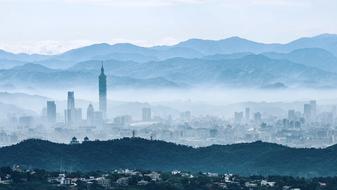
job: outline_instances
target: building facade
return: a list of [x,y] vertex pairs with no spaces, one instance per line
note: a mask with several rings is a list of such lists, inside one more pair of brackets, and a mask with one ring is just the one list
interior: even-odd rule
[[49,123],[55,123],[56,121],[56,106],[55,101],[47,101],[47,119]]
[[74,92],[72,91],[68,91],[67,102],[67,110],[66,108],[64,115],[65,113],[65,120],[66,126],[70,127],[74,125],[76,116],[75,101]]

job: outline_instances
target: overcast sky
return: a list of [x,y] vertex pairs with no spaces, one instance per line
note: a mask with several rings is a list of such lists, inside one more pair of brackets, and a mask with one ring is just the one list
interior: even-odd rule
[[323,33],[337,33],[337,0],[331,0],[0,0],[0,49],[16,52],[41,53],[57,53],[73,48],[94,43],[108,42],[107,43],[129,42],[144,46],[171,44],[191,38],[214,39],[220,39],[234,36],[238,36],[260,42],[273,42],[284,43],[303,36],[311,36]]

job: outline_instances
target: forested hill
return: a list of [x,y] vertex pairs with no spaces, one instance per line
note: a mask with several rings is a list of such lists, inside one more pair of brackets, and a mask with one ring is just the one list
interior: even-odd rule
[[103,171],[122,168],[137,169],[162,170],[162,171],[181,170],[195,172],[203,171],[207,172],[230,173],[245,175],[252,175],[256,174],[265,175],[282,175],[305,176],[307,177],[337,175],[337,145],[322,149],[297,149],[269,143],[259,142],[228,145],[216,145],[200,148],[195,148],[162,141],[153,141],[137,138],[123,138],[123,139],[104,141],[91,141],[80,144],[72,145],[54,143],[42,140],[31,139],[12,146],[4,147],[0,149],[0,166],[10,166],[14,164],[19,164],[27,167],[51,170],[57,170],[62,169],[75,171],[76,170],[88,171],[99,170]]

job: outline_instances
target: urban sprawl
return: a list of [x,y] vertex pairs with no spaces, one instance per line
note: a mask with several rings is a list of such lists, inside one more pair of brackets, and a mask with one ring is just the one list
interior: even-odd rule
[[0,132],[0,146],[4,146],[20,142],[25,139],[36,138],[50,140],[56,142],[80,143],[81,141],[96,140],[106,140],[110,139],[135,136],[148,139],[154,139],[196,146],[205,146],[213,144],[230,144],[244,142],[263,141],[276,143],[296,147],[325,147],[336,143],[337,135],[337,112],[336,106],[332,105],[327,109],[321,111],[320,107],[314,99],[304,104],[302,110],[291,109],[281,116],[268,115],[262,110],[253,109],[247,107],[238,112],[234,112],[231,118],[226,118],[213,115],[193,115],[193,110],[188,110],[181,112],[179,116],[168,115],[164,117],[152,112],[151,105],[138,110],[141,114],[141,119],[133,119],[131,115],[122,115],[109,118],[107,113],[110,108],[107,108],[107,82],[103,64],[98,78],[99,82],[99,105],[97,110],[91,103],[87,107],[85,114],[81,108],[76,107],[75,95],[74,91],[68,91],[67,98],[67,105],[64,111],[58,110],[55,101],[47,100],[45,108],[40,116],[20,115],[8,115],[7,120],[1,121]]

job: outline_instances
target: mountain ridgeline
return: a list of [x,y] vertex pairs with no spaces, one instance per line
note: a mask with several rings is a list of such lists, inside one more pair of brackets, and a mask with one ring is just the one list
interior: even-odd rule
[[19,164],[28,167],[59,171],[60,169],[76,171],[87,171],[102,170],[104,171],[123,168],[136,169],[161,170],[167,171],[176,170],[180,170],[196,172],[202,171],[206,172],[233,173],[243,175],[285,175],[310,177],[317,176],[330,176],[337,175],[337,149],[336,145],[323,149],[290,148],[285,146],[261,142],[248,143],[228,145],[213,145],[208,147],[194,148],[187,146],[170,143],[162,141],[153,141],[137,138],[123,138],[123,139],[104,141],[90,141],[79,144],[71,145],[54,143],[42,140],[27,140],[15,145],[4,147],[0,149],[0,162],[1,166],[7,166],[15,164]]
[[53,82],[58,81],[51,86],[56,87],[89,85],[94,86],[96,82],[96,77],[101,61],[103,61],[108,75],[108,84],[115,87],[164,88],[179,88],[205,86],[242,87],[268,87],[277,88],[282,87],[337,88],[337,36],[329,33],[309,38],[301,38],[286,44],[268,44],[255,42],[236,37],[219,40],[210,40],[192,39],[170,46],[141,47],[131,44],[96,44],[71,50],[58,55],[16,54],[0,51],[0,87],[12,86],[13,87],[46,88]]

